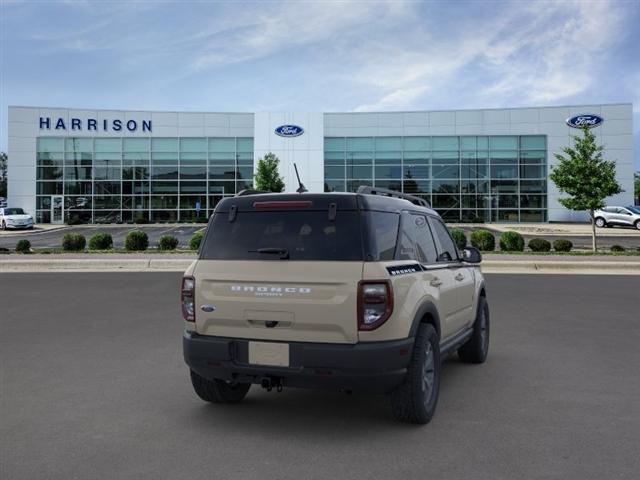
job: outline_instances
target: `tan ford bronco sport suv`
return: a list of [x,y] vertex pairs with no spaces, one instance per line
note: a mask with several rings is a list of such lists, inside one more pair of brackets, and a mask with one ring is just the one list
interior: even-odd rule
[[185,325],[183,348],[195,391],[202,400],[219,403],[241,402],[253,383],[270,390],[289,386],[389,393],[394,416],[399,420],[423,424],[431,421],[438,398],[442,358],[456,351],[463,362],[484,363],[489,341],[489,312],[478,250],[467,248],[461,256],[439,215],[421,198],[363,186],[357,193],[326,193],[270,194],[247,192],[220,201],[210,220],[196,261],[188,268],[182,281],[181,301]]

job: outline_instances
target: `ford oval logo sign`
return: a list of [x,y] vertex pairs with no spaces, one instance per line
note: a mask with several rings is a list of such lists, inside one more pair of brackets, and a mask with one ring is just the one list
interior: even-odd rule
[[285,137],[296,137],[302,135],[304,131],[303,128],[295,125],[282,125],[275,129],[275,133],[280,136]]
[[592,114],[581,114],[570,117],[566,121],[567,125],[574,128],[593,128],[598,126],[603,122],[603,118],[598,115]]

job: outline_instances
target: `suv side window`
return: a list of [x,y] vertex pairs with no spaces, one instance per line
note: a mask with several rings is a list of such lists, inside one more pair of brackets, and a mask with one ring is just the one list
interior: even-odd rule
[[405,212],[402,217],[402,225],[397,259],[404,260],[415,260],[421,263],[435,263],[437,254],[433,237],[427,219],[424,215]]
[[437,262],[450,262],[458,259],[459,257],[457,249],[446,227],[440,219],[430,218],[429,221],[433,231],[439,242]]

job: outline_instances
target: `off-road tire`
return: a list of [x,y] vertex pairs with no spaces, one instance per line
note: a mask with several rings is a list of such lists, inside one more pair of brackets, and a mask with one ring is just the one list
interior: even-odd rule
[[474,323],[472,335],[466,343],[458,349],[458,355],[462,362],[479,364],[485,362],[488,352],[489,345],[490,323],[489,308],[485,297],[482,295],[479,299],[476,319]]
[[195,392],[204,401],[216,403],[238,403],[242,401],[251,387],[251,383],[239,383],[231,384],[219,379],[210,380],[203,378],[193,371],[190,371],[191,381]]
[[595,223],[596,227],[601,228],[607,227],[607,223],[605,219],[601,217],[597,217],[595,220]]
[[[417,333],[406,378],[403,384],[393,391],[390,395],[393,416],[400,421],[417,424],[427,424],[432,418],[435,412],[438,398],[441,368],[438,336],[433,326],[429,324],[421,324]],[[425,371],[430,374],[431,386],[426,383]]]

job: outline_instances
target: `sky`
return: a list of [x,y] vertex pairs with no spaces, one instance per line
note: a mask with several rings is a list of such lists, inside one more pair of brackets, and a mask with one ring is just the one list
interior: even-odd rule
[[514,107],[633,102],[636,167],[640,166],[640,0],[618,1],[429,1],[379,0],[269,1],[61,0],[0,0],[0,150],[7,151],[7,105],[121,109],[199,111],[381,111]]

